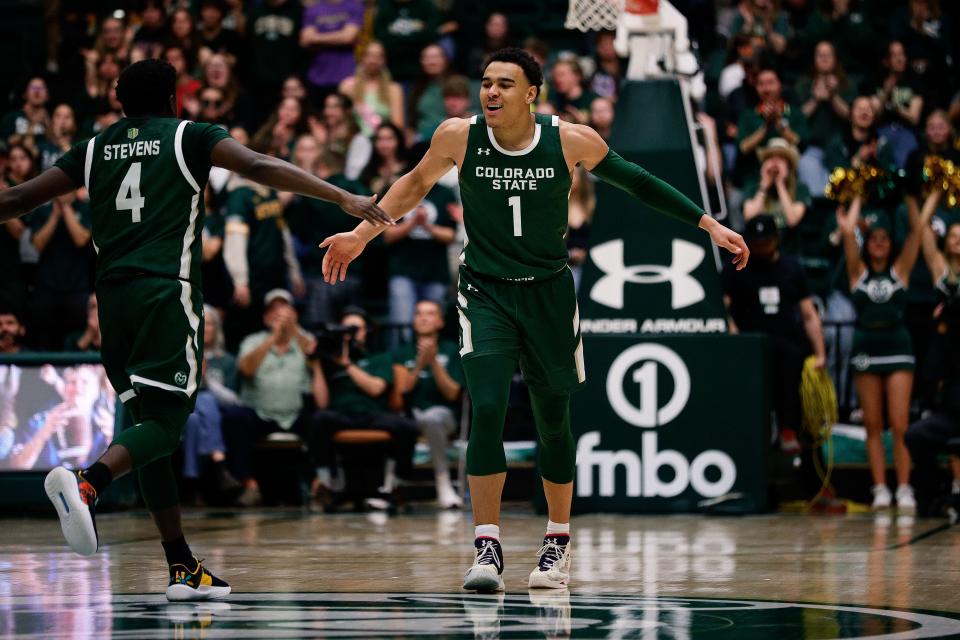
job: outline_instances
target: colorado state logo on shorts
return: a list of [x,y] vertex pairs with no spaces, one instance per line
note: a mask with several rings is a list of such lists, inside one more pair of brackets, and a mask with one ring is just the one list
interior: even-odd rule
[[864,371],[869,367],[870,363],[870,358],[867,354],[863,353],[859,353],[852,357],[851,362],[854,368],[859,371]]
[[181,385],[186,384],[187,380],[187,375],[182,372],[177,372],[174,377],[176,384]]

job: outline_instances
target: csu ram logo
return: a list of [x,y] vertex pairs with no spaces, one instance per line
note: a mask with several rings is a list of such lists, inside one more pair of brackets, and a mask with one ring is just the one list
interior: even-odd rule
[[624,309],[624,290],[627,283],[645,284],[668,283],[672,286],[671,306],[675,311],[692,305],[706,298],[703,286],[691,275],[703,260],[706,251],[696,244],[680,239],[672,240],[672,257],[670,266],[656,265],[639,265],[625,266],[624,261],[624,240],[616,239],[601,244],[591,249],[590,258],[604,274],[593,286],[589,295],[592,300],[615,309]]

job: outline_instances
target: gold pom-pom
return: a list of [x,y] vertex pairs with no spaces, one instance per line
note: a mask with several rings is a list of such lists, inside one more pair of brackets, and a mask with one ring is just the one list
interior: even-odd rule
[[825,196],[829,199],[836,201],[842,204],[849,204],[857,195],[866,200],[871,191],[887,179],[886,172],[872,165],[862,165],[855,167],[839,167],[834,169],[825,188]]
[[924,189],[924,196],[935,190],[942,190],[944,195],[943,203],[952,209],[960,204],[960,168],[951,161],[938,156],[926,156],[924,163],[923,171]]

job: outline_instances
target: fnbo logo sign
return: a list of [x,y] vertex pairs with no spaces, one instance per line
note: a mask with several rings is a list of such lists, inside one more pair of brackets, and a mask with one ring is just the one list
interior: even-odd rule
[[[714,449],[700,452],[690,458],[682,452],[671,449],[659,450],[657,429],[667,426],[683,412],[691,395],[691,378],[685,363],[677,353],[663,345],[646,343],[632,346],[621,353],[610,366],[606,382],[607,398],[614,412],[626,423],[645,430],[640,437],[640,452],[628,449],[614,451],[600,449],[601,435],[599,431],[586,432],[579,440],[577,447],[577,493],[580,498],[594,495],[594,468],[599,470],[598,494],[602,497],[615,497],[618,467],[623,467],[626,475],[626,496],[674,498],[690,488],[705,498],[720,497],[732,489],[737,477],[736,465],[727,453]],[[664,404],[660,404],[660,383],[672,384],[672,391]],[[706,470],[713,466],[720,475],[715,479],[708,479]],[[672,479],[663,480],[659,472],[664,468],[672,470]]]

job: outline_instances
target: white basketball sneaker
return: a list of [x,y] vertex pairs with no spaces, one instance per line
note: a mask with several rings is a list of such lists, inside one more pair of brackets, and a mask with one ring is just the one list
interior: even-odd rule
[[915,515],[917,507],[916,501],[912,487],[908,484],[900,484],[896,491],[896,501],[898,514],[903,515]]
[[63,534],[68,544],[73,551],[83,556],[90,556],[96,553],[99,545],[95,519],[96,490],[77,472],[58,466],[48,473],[44,482],[45,491],[59,517]]
[[877,511],[887,510],[891,507],[892,501],[892,494],[887,486],[877,484],[871,490],[873,495],[873,499],[871,507],[872,510]]
[[465,574],[463,586],[465,590],[489,592],[504,591],[504,585],[502,577],[503,567],[503,558],[502,549],[499,541],[491,537],[482,536],[475,539],[475,548],[476,552],[475,563]]
[[568,587],[570,579],[571,553],[570,536],[565,534],[545,535],[543,545],[537,553],[538,557],[538,566],[531,572],[528,582],[529,588],[538,588],[561,589]]

